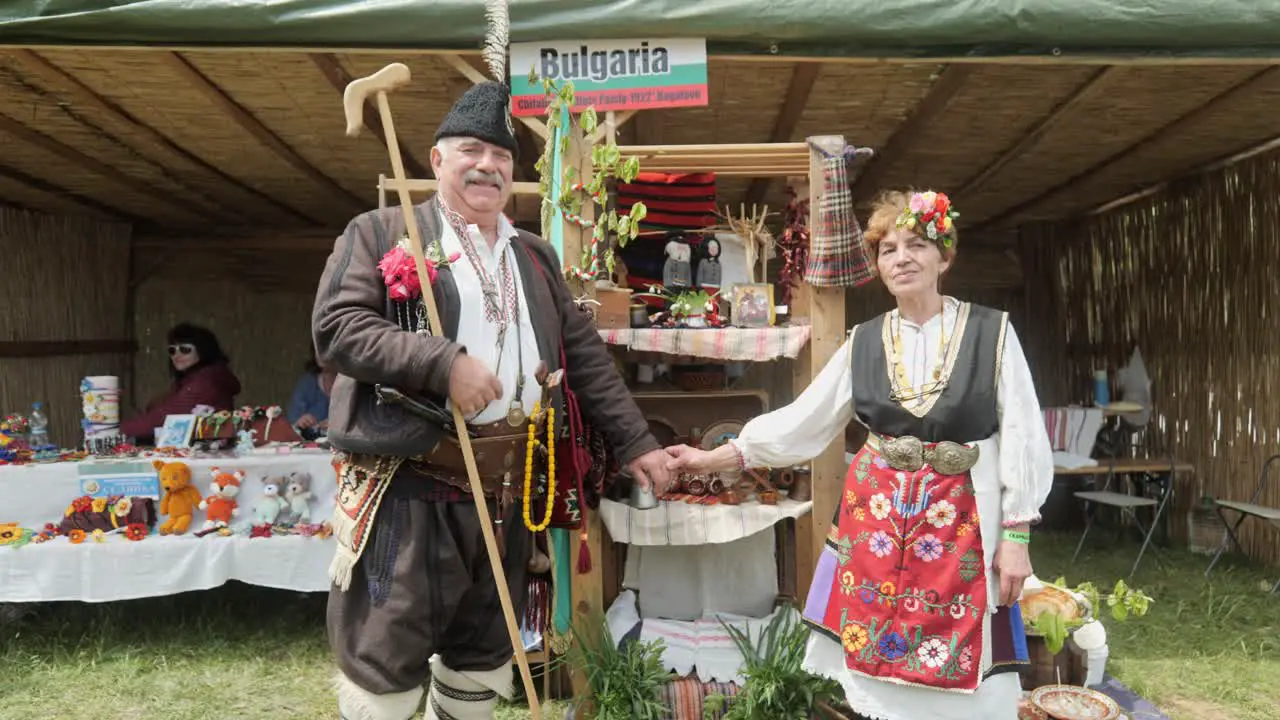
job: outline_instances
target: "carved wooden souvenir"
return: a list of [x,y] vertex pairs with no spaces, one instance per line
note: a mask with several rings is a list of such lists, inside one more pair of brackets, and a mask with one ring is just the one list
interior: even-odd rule
[[725,483],[718,474],[711,476],[708,485],[708,494],[715,495],[719,495],[725,491],[726,487]]
[[757,500],[763,505],[777,505],[779,498],[779,493],[775,490],[765,490],[757,493]]
[[742,496],[738,491],[731,489],[723,491],[717,495],[718,502],[727,505],[739,505],[742,501]]
[[708,488],[708,484],[705,475],[697,474],[688,476],[684,483],[685,492],[691,495],[700,496],[707,494]]
[[806,502],[812,499],[812,492],[811,471],[806,468],[798,468],[793,471],[794,481],[789,490],[788,495],[789,498],[800,502]]

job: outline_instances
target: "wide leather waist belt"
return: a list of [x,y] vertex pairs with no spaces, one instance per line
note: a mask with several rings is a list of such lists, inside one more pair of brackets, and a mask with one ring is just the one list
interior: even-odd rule
[[888,437],[870,433],[866,442],[867,447],[882,457],[891,468],[906,472],[914,472],[928,466],[941,475],[961,475],[971,470],[979,458],[979,447],[946,441],[937,443],[926,443],[912,436]]
[[[505,482],[513,487],[523,483],[528,436],[527,431],[522,433],[503,422],[485,426],[471,427],[476,434],[470,442],[485,495],[492,497],[497,495]],[[443,437],[432,452],[410,458],[410,462],[416,469],[436,477],[450,485],[464,489],[470,488],[463,452],[456,436]]]

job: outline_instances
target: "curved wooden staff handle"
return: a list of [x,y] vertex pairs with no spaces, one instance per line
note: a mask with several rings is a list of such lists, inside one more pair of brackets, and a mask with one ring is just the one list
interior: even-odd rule
[[411,78],[410,68],[401,63],[392,63],[371,75],[353,80],[346,86],[343,96],[343,105],[346,122],[346,136],[357,137],[363,128],[363,104],[369,96],[392,91],[408,84]]
[[[369,76],[351,81],[344,92],[344,110],[348,123],[348,136],[354,126],[357,134],[362,124],[362,106],[351,102],[357,98],[362,102],[371,94],[375,94],[383,128],[409,240],[409,248],[414,260],[432,333],[437,337],[445,337],[426,266],[423,245],[407,186],[405,171],[387,95],[387,91],[407,84],[410,76],[407,66],[396,62]],[[470,486],[496,585],[515,660],[519,668],[532,720],[541,720],[541,708],[520,634],[519,626],[479,475],[465,420],[459,408],[454,404],[452,411],[459,444],[464,458]]]

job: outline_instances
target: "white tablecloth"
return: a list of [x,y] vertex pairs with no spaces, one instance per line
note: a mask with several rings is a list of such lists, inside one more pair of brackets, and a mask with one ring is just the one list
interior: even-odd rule
[[737,505],[698,505],[676,501],[660,501],[657,507],[646,510],[636,510],[628,504],[607,499],[601,501],[599,513],[612,539],[616,542],[634,545],[665,545],[682,546],[729,542],[753,535],[785,519],[801,517],[812,510],[812,501],[802,502],[783,498],[775,505],[763,505],[753,500]]
[[[73,546],[66,537],[20,547],[0,546],[0,602],[75,600],[98,602],[154,596],[215,587],[229,580],[298,591],[325,591],[330,586],[326,571],[333,554],[333,538],[278,536],[267,538],[205,536],[162,537],[155,534],[135,543],[119,535],[109,535],[102,544],[89,540]],[[246,472],[238,499],[240,511],[232,527],[244,532],[252,522],[252,508],[262,497],[263,479],[307,471],[311,477],[311,522],[318,523],[330,519],[336,495],[336,478],[329,452],[295,452],[289,454],[183,460],[193,469],[193,483],[203,496],[209,495],[210,467]],[[0,467],[0,523],[15,523],[38,531],[47,522],[59,523],[68,504],[81,494],[78,462]],[[197,511],[191,527],[196,530],[204,523],[204,511]]]

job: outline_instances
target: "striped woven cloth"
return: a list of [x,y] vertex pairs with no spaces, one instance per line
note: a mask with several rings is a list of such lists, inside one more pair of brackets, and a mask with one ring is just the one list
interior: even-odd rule
[[623,345],[634,351],[650,352],[697,357],[723,361],[760,362],[783,358],[795,358],[810,338],[811,329],[810,325],[797,323],[791,325],[766,328],[742,328],[730,327],[714,329],[664,328],[602,329],[598,332],[607,344]]
[[858,287],[874,278],[875,268],[861,228],[854,213],[852,195],[847,178],[847,159],[845,153],[826,156],[823,160],[826,189],[820,200],[816,221],[812,226],[805,278],[808,283],[817,287]]
[[739,690],[738,686],[731,683],[710,682],[702,683],[694,676],[677,679],[664,686],[662,693],[662,701],[668,709],[663,720],[703,720],[709,718],[717,720],[722,717],[727,707],[727,702],[723,703],[721,708],[704,716],[704,699],[710,695],[719,694],[727,698],[735,697]]

